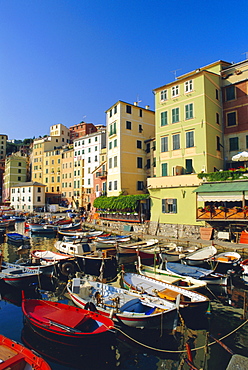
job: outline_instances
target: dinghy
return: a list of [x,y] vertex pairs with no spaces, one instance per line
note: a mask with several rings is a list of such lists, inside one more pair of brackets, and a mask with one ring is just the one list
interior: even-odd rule
[[26,299],[23,295],[22,302],[22,309],[25,321],[36,333],[58,343],[73,345],[78,345],[84,340],[86,344],[90,340],[95,341],[103,337],[111,329],[113,329],[114,325],[113,321],[109,318],[101,315],[100,313],[78,308],[67,304],[57,302],[35,299]]
[[210,261],[213,257],[213,256],[217,254],[217,249],[212,245],[197,250],[191,253],[190,253],[182,259],[184,263],[188,264],[186,265],[198,266],[203,264],[206,262]]
[[68,292],[73,302],[78,306],[82,308],[88,307],[92,310],[96,310],[107,317],[112,317],[114,322],[135,328],[143,328],[156,329],[161,328],[169,330],[173,330],[177,324],[178,316],[179,298],[176,303],[159,298],[127,291],[127,290],[107,284],[87,279],[75,278],[68,282],[67,287]]
[[209,299],[205,296],[199,293],[177,286],[148,277],[143,275],[132,273],[123,272],[122,276],[124,287],[127,289],[141,292],[146,293],[152,296],[156,296],[175,302],[177,297],[180,293],[180,307],[194,308],[200,311],[205,312],[209,305]]
[[24,370],[51,370],[51,369],[47,362],[44,360],[36,353],[13,340],[4,336],[0,334],[0,370],[9,370],[13,369]]

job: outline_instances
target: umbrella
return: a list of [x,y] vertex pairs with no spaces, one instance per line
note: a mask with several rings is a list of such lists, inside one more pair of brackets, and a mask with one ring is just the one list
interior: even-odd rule
[[248,161],[248,152],[244,151],[242,152],[241,152],[237,154],[232,157],[232,161]]

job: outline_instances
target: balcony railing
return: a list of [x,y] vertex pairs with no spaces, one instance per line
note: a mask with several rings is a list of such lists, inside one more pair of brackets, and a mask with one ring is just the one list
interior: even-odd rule
[[96,177],[98,177],[103,178],[107,176],[107,171],[99,171],[101,172],[96,172]]
[[141,222],[139,214],[135,214],[127,213],[125,214],[116,212],[114,213],[108,212],[110,213],[100,213],[100,219],[107,220],[119,221],[130,222]]
[[248,210],[237,207],[238,208],[233,208],[227,209],[229,208],[223,209],[211,209],[209,210],[204,208],[202,209],[198,209],[197,212],[197,220],[219,220],[217,221],[226,220],[247,220],[248,218]]

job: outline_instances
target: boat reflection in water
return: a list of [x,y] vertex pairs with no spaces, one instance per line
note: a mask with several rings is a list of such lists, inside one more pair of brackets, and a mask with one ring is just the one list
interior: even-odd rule
[[24,324],[22,331],[21,338],[24,345],[29,348],[34,350],[49,362],[52,369],[56,369],[56,364],[58,364],[72,368],[79,369],[110,369],[116,367],[116,354],[115,339],[113,335],[113,343],[104,341],[94,348],[90,345],[84,344],[84,346],[73,346],[73,347],[53,342],[46,338],[36,334],[28,325]]

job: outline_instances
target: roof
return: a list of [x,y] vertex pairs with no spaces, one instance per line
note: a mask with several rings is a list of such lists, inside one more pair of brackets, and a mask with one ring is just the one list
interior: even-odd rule
[[10,186],[13,187],[19,187],[30,186],[28,187],[33,186],[44,186],[45,188],[45,185],[41,183],[37,182],[22,182],[18,183],[14,185]]
[[221,192],[235,192],[239,191],[240,192],[244,191],[248,191],[248,181],[246,180],[244,181],[222,182],[214,183],[205,183],[201,185],[196,189],[192,192],[200,193],[204,193]]

